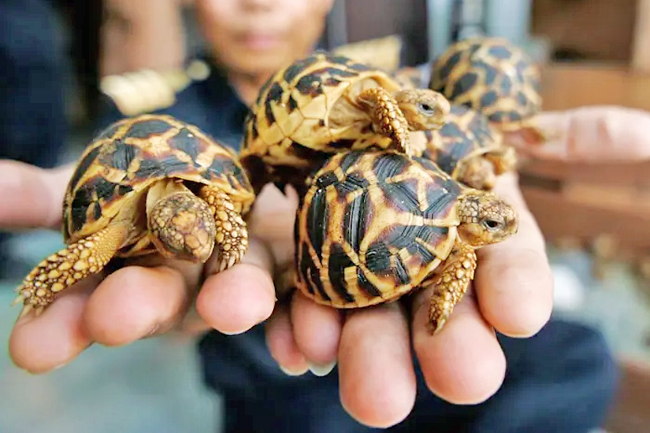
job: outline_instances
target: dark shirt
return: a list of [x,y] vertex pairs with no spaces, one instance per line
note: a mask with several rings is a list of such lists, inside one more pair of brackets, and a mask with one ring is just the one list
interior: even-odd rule
[[18,160],[44,167],[51,167],[57,164],[59,155],[66,144],[67,127],[64,93],[68,84],[67,77],[68,65],[61,37],[61,28],[57,25],[55,11],[50,2],[41,0],[5,0],[0,3],[0,157]]
[[[176,103],[171,107],[151,112],[157,114],[167,114],[194,125],[221,142],[239,151],[243,133],[244,120],[248,109],[227,81],[225,77],[214,65],[210,64],[211,73],[205,80],[194,82],[183,90],[176,94]],[[107,103],[101,116],[97,130],[98,131],[115,121],[125,117],[108,98]]]

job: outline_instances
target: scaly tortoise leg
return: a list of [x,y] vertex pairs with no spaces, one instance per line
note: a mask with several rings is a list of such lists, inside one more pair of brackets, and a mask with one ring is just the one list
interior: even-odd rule
[[12,306],[22,302],[24,306],[21,312],[20,318],[34,309],[37,315],[53,302],[55,294],[69,287],[87,277],[102,270],[114,256],[127,238],[127,228],[116,224],[107,227],[92,235],[71,244],[66,248],[51,255],[39,263],[25,278],[17,290],[20,294],[14,301]]
[[408,123],[397,102],[393,96],[386,90],[382,88],[376,87],[362,91],[358,96],[356,102],[367,111],[372,121],[373,127],[375,131],[389,137],[393,140],[398,151],[410,155],[409,128]]
[[494,165],[496,175],[499,175],[516,170],[518,162],[517,154],[515,148],[511,146],[505,145],[503,148],[497,151],[489,152],[484,156]]
[[497,178],[495,164],[489,159],[481,155],[477,155],[465,161],[463,161],[454,176],[461,182],[473,188],[481,190],[490,190],[493,188]]
[[434,289],[430,302],[430,311],[429,318],[433,329],[433,333],[440,331],[450,316],[455,306],[462,298],[474,277],[474,273],[477,265],[477,257],[474,251],[471,247],[457,243],[447,259],[444,263],[440,273],[433,282]]
[[247,227],[240,214],[239,210],[235,204],[227,194],[219,189],[209,186],[203,186],[198,195],[207,202],[215,218],[216,226],[216,244],[219,248],[219,258],[218,269],[220,272],[233,266],[241,260],[248,248],[248,234]]

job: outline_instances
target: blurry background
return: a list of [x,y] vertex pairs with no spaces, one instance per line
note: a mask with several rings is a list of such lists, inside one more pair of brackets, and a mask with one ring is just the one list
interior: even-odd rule
[[[430,61],[456,39],[477,34],[504,36],[526,48],[543,66],[543,100],[546,111],[596,104],[613,104],[650,110],[650,0],[338,0],[330,16],[322,46],[362,57],[370,53],[387,68],[403,65],[414,66]],[[625,368],[622,388],[607,429],[613,433],[650,431],[650,295],[650,164],[621,167],[614,164],[596,168],[579,164],[533,163],[522,171],[522,189],[545,234],[556,277],[556,314],[592,324],[603,331]],[[218,424],[219,402],[202,388],[193,341],[172,336],[139,342],[124,348],[93,347],[70,365],[45,376],[33,377],[13,367],[6,353],[0,359],[0,389],[4,390],[0,405],[0,433],[45,432],[186,432],[214,432]],[[71,65],[62,81],[72,132],[57,162],[73,161],[90,138],[89,121],[93,116],[94,103],[103,96],[98,89],[111,93],[108,77],[149,68],[161,71],[177,71],[203,49],[194,24],[191,0],[159,0],[53,1],[52,18]],[[0,306],[9,306],[18,281],[43,257],[62,246],[59,232],[37,231],[13,235],[7,243],[12,266],[1,275]],[[18,310],[1,307],[0,312],[0,337],[6,342]]]

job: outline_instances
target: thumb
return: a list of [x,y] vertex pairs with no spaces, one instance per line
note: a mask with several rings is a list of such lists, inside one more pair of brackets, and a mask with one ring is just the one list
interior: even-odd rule
[[650,113],[642,110],[616,106],[589,106],[561,111],[541,112],[537,119],[539,127],[550,139],[540,146],[527,146],[516,135],[508,136],[508,142],[516,147],[521,155],[543,160],[570,162],[636,162],[650,158]]
[[61,223],[63,197],[74,167],[70,165],[48,170],[13,160],[0,160],[0,198],[2,202],[0,209],[0,227],[5,229],[20,228],[47,228],[58,229]]

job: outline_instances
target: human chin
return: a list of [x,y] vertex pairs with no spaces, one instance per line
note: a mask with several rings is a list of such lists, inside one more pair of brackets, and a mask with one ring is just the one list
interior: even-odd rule
[[241,69],[253,74],[257,75],[260,73],[268,73],[270,74],[284,67],[293,61],[293,59],[285,50],[270,50],[263,52],[239,52],[237,64],[238,62]]

